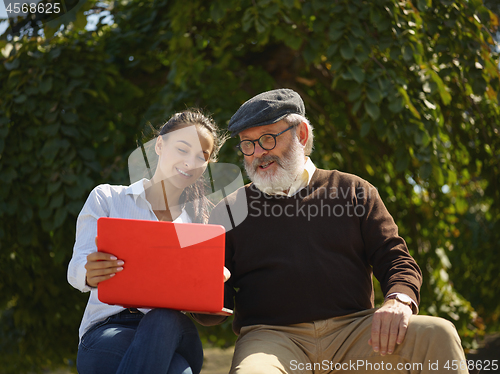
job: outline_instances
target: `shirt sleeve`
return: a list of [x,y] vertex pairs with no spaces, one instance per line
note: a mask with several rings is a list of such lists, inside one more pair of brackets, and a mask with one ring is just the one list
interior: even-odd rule
[[85,267],[88,254],[98,251],[94,240],[97,235],[97,218],[109,216],[109,207],[104,186],[97,186],[90,194],[77,219],[76,232],[76,238],[72,257],[68,267],[67,278],[69,283],[75,288],[83,292],[89,292],[92,288],[86,284],[86,271]]

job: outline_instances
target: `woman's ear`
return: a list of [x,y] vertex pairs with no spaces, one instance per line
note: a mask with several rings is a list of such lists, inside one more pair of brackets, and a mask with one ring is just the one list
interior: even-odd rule
[[164,136],[160,135],[158,137],[157,135],[155,146],[155,151],[158,156],[159,154],[160,156],[163,145],[163,137]]
[[304,147],[308,139],[309,134],[308,129],[308,127],[305,122],[301,122],[298,127],[298,133],[297,133],[299,141],[302,145]]

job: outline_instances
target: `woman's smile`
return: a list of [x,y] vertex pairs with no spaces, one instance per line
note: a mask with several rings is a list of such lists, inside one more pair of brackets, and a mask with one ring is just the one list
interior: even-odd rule
[[190,178],[194,175],[192,174],[190,174],[186,171],[184,171],[176,167],[177,168],[175,168],[180,175],[184,177],[189,179]]

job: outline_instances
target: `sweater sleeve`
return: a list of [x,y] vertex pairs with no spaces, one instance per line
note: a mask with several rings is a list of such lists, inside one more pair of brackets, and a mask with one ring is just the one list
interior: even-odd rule
[[73,250],[73,254],[68,267],[67,278],[69,283],[75,288],[83,292],[87,292],[92,289],[86,283],[86,271],[85,267],[87,260],[87,256],[91,253],[96,252],[97,248],[95,244],[95,238],[97,235],[97,219],[101,217],[109,215],[109,209],[104,190],[107,186],[105,185],[95,187],[90,194],[77,219],[75,244]]
[[364,214],[361,218],[361,231],[366,250],[368,260],[372,267],[375,277],[379,280],[384,296],[394,293],[403,293],[409,296],[418,304],[420,300],[419,293],[422,282],[422,274],[416,262],[410,255],[404,239],[399,236],[397,225],[385,206],[375,187],[365,181],[360,181],[357,186],[355,200],[364,206]]

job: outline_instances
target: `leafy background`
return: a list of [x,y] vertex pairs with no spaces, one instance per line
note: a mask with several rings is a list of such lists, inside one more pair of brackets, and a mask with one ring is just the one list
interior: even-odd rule
[[[173,113],[193,105],[209,110],[223,128],[240,104],[259,92],[286,86],[300,92],[317,137],[312,158],[318,167],[354,173],[375,184],[424,274],[421,313],[442,316],[455,324],[468,351],[485,332],[500,331],[500,279],[497,272],[500,261],[500,151],[498,94],[500,86],[496,37],[499,7],[494,1],[470,0],[367,1],[363,0],[237,0],[193,1],[141,0],[101,1],[80,2],[70,13],[46,24],[32,21],[15,32],[8,29],[0,39],[0,254],[0,366],[7,374],[74,364],[77,345],[77,330],[88,296],[72,289],[66,282],[66,268],[72,253],[76,218],[90,190],[99,183],[128,184],[127,159],[148,122],[159,125]],[[229,321],[217,327],[199,329],[206,344],[225,346],[235,343]],[[222,150],[220,161],[241,164],[231,139]],[[89,15],[100,21],[90,27]]]

